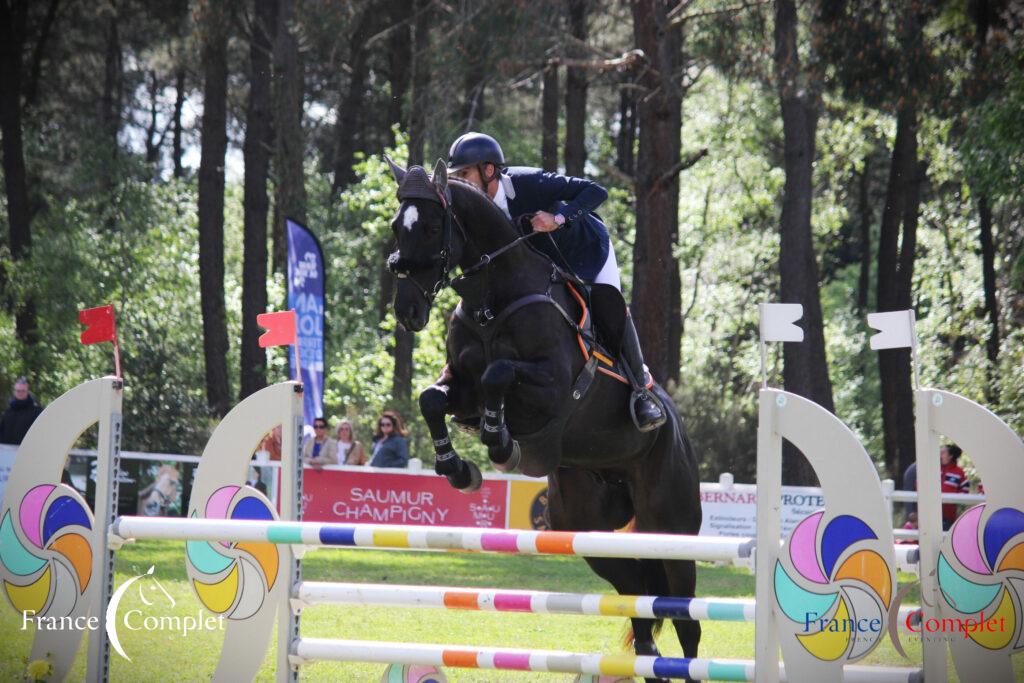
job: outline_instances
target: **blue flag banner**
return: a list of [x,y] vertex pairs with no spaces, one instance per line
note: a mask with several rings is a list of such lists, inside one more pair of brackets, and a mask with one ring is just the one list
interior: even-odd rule
[[[322,250],[316,238],[305,226],[286,218],[288,253],[287,273],[288,277],[288,308],[296,310],[297,326],[297,345],[301,362],[301,378],[304,385],[304,417],[306,425],[312,425],[315,418],[323,416],[323,388],[324,366],[323,358],[324,304],[324,275]],[[293,376],[296,363],[294,347],[289,347],[289,358]]]

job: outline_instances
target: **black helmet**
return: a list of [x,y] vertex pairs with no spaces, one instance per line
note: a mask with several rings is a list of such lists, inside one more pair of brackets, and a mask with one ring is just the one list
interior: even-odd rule
[[448,164],[449,171],[454,171],[484,163],[490,163],[500,167],[505,165],[504,155],[497,141],[489,135],[473,132],[464,134],[454,141],[449,151]]

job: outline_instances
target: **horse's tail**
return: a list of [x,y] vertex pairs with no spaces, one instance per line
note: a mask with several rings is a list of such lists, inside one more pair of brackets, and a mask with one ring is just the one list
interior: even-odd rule
[[[625,620],[624,625],[622,643],[623,648],[629,651],[633,650],[635,638],[635,634],[630,620]],[[664,625],[664,619],[656,619],[652,629],[652,634],[654,641],[658,637]]]

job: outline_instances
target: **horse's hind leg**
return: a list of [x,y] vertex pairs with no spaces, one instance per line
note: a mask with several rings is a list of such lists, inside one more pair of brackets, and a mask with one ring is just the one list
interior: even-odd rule
[[[593,473],[580,470],[560,468],[548,478],[548,515],[551,528],[560,531],[612,531],[626,526],[633,516],[632,503],[626,486],[611,484],[600,479]],[[647,580],[652,574],[649,565],[658,565],[657,561],[608,558],[585,558],[587,563],[596,574],[610,583],[618,593],[625,595],[659,594]],[[654,637],[656,620],[635,618],[631,620],[634,650],[639,655],[658,655]]]
[[478,490],[483,482],[478,467],[473,463],[460,458],[453,447],[445,420],[450,404],[449,390],[453,387],[443,380],[429,387],[420,394],[419,401],[421,412],[431,434],[435,451],[435,473],[445,476],[453,487],[468,493]]

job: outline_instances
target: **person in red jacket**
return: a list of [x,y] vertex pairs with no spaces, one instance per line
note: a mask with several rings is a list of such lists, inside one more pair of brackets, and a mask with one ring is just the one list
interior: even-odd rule
[[[952,444],[944,446],[940,449],[941,476],[941,489],[943,493],[969,493],[969,484],[965,471],[956,463],[963,451],[959,446]],[[957,503],[942,504],[942,521],[944,530],[948,530],[957,519]]]

